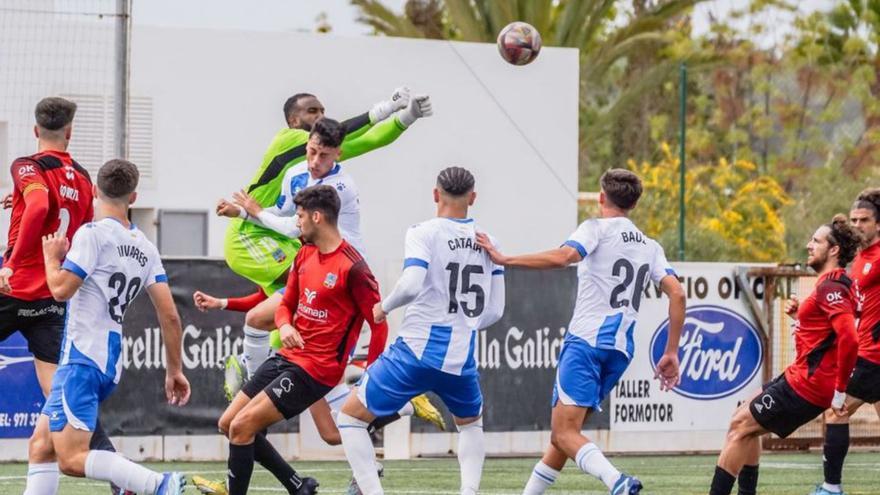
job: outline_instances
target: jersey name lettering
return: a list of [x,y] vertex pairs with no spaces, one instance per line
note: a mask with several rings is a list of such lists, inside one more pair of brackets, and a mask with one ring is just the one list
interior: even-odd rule
[[59,193],[61,197],[75,201],[79,201],[79,191],[72,187],[63,184],[59,186]]
[[623,231],[621,235],[623,242],[627,243],[631,242],[635,242],[643,244],[647,244],[646,243],[644,236],[641,232]]
[[141,267],[144,267],[148,261],[148,257],[139,249],[135,246],[129,245],[118,245],[117,248],[118,255],[123,258],[127,257],[133,259],[138,262]]
[[476,252],[482,252],[482,248],[478,245],[476,243],[473,238],[455,238],[447,240],[447,244],[450,250],[454,251],[458,249],[470,249]]

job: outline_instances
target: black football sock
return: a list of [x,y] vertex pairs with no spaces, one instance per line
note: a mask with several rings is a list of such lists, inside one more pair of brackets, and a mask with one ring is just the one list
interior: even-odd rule
[[246,495],[247,493],[254,465],[254,443],[244,445],[238,445],[230,444],[229,449],[227,483],[229,495]]
[[736,478],[719,466],[716,466],[710,489],[709,495],[730,495]]
[[291,494],[295,494],[302,484],[302,479],[292,467],[287,463],[276,449],[271,444],[262,432],[256,435],[254,443],[254,460],[274,475]]
[[113,445],[106,432],[103,428],[98,418],[95,429],[90,440],[89,449],[92,450],[99,450],[111,452],[117,452]]
[[367,429],[368,433],[372,435],[376,431],[383,428],[389,424],[401,418],[401,416],[398,412],[388,416],[377,417],[368,425]]
[[759,471],[759,465],[744,465],[737,478],[738,490],[738,495],[756,495],[756,490]]
[[842,470],[846,455],[847,455],[850,441],[849,428],[849,424],[828,424],[826,427],[826,433],[823,454],[823,463],[825,482],[829,484],[840,485],[842,481]]

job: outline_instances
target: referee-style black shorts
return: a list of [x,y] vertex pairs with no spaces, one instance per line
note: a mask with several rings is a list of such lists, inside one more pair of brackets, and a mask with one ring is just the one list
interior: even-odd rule
[[314,403],[324,397],[332,388],[319,382],[313,378],[301,367],[276,354],[265,361],[257,370],[252,378],[243,385],[242,392],[252,399],[261,391],[265,391],[277,409],[287,419],[297,416],[307,409]]
[[850,396],[870,404],[880,401],[880,365],[879,365],[859,356],[849,382],[846,392]]
[[751,414],[760,425],[781,438],[785,438],[803,425],[820,415],[826,409],[809,402],[797,394],[787,381],[783,373],[770,382],[764,385],[762,393],[752,400],[749,407]]
[[15,332],[19,330],[28,342],[28,350],[40,361],[57,364],[60,358],[65,323],[66,303],[60,303],[51,298],[32,301],[21,300],[5,295],[0,295],[0,341],[5,340]]

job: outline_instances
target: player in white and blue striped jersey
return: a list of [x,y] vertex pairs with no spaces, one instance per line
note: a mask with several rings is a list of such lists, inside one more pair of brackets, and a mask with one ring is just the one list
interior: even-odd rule
[[437,217],[411,227],[406,234],[404,271],[391,294],[373,308],[376,320],[381,322],[390,311],[408,304],[397,340],[366,372],[355,394],[350,395],[337,419],[346,454],[363,495],[381,495],[382,489],[374,465],[375,453],[366,427],[375,417],[393,414],[415,396],[431,390],[440,397],[453,415],[460,433],[458,453],[461,469],[461,494],[475,494],[479,487],[485,453],[482,426],[482,397],[474,354],[477,331],[495,323],[503,313],[505,295],[503,269],[492,262],[486,252],[476,242],[477,228],[468,216],[468,209],[475,199],[473,174],[460,167],[450,167],[440,172],[434,192],[434,201],[438,204]]
[[480,235],[480,243],[499,265],[543,269],[564,267],[577,262],[578,292],[574,312],[560,353],[553,395],[552,428],[551,444],[534,470],[524,491],[526,495],[542,494],[555,480],[569,457],[585,472],[600,479],[614,495],[639,493],[643,486],[638,479],[621,473],[606,459],[598,447],[580,432],[587,415],[597,409],[625,371],[634,353],[633,336],[643,291],[649,282],[657,283],[669,298],[669,336],[664,355],[658,364],[657,375],[662,389],[669,390],[678,383],[678,344],[685,311],[685,296],[677,277],[666,259],[662,247],[639,230],[628,217],[642,193],[641,181],[634,173],[614,168],[602,175],[599,199],[601,217],[584,221],[560,248],[539,253],[517,256],[503,256],[489,239]]
[[190,385],[182,373],[181,354],[181,324],[157,249],[128,219],[129,205],[135,200],[138,172],[134,164],[123,160],[110,160],[98,172],[96,221],[83,226],[75,233],[69,250],[65,235],[53,234],[43,238],[47,285],[57,301],[68,301],[61,360],[52,382],[52,387],[29,444],[29,467],[25,495],[54,495],[58,490],[59,468],[65,475],[112,482],[123,490],[150,495],[178,495],[183,493],[185,479],[181,473],[157,473],[132,462],[116,453],[89,449],[90,440],[96,426],[99,406],[116,388],[122,371],[122,323],[125,312],[142,288],[146,288],[155,307],[165,342],[167,367],[164,391],[170,404],[183,406],[190,396]]

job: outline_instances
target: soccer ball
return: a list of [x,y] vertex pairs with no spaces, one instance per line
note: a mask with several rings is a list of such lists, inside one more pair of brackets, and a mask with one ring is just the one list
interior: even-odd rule
[[509,63],[515,65],[525,65],[531,62],[536,58],[540,51],[542,44],[540,33],[532,26],[528,23],[516,21],[509,24],[502,29],[498,37],[497,42],[498,50],[502,57]]

